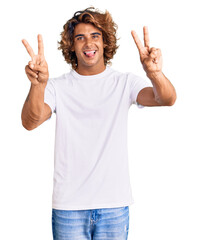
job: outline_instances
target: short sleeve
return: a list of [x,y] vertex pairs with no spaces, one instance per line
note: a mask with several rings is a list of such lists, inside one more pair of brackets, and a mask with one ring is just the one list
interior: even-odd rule
[[[53,79],[48,79],[48,81],[46,87],[45,86],[44,101],[47,105],[48,104],[51,109],[52,113],[55,113],[56,111],[56,106],[55,102],[56,104],[55,97],[55,90],[54,83]],[[50,116],[49,120],[51,118]]]
[[152,87],[152,84],[146,80],[141,77],[138,76],[131,73],[128,73],[127,76],[127,80],[129,84],[129,106],[133,105],[131,104],[135,104],[139,107],[142,108],[143,106],[137,103],[137,97],[139,92],[144,88],[148,87]]

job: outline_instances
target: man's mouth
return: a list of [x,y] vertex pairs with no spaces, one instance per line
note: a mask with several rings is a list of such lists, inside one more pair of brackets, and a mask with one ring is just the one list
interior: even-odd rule
[[85,56],[89,57],[93,57],[95,55],[96,51],[97,50],[92,50],[88,51],[89,50],[82,52],[86,55]]

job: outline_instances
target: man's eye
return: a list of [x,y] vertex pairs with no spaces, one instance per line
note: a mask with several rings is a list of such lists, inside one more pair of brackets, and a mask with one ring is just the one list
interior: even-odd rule
[[93,35],[93,38],[98,38],[98,35]]
[[77,40],[83,40],[83,39],[82,35],[81,37],[78,37]]

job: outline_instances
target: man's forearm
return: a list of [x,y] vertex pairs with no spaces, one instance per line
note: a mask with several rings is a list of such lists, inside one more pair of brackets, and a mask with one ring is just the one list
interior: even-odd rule
[[41,84],[35,85],[32,84],[28,95],[25,101],[22,111],[21,117],[23,126],[27,129],[30,130],[38,126],[39,121],[42,115],[44,108],[44,97],[45,85],[39,85]]
[[155,99],[160,105],[164,105],[169,106],[173,105],[176,99],[176,93],[175,89],[171,83],[162,72],[157,72],[159,73],[155,73],[147,74],[147,76],[151,81],[153,85],[153,89],[155,97]]

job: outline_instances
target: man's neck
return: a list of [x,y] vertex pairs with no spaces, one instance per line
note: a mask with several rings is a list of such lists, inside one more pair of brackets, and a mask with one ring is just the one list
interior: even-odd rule
[[106,68],[105,64],[104,66],[99,68],[100,69],[88,67],[87,68],[83,68],[77,67],[76,72],[81,75],[94,75],[102,73]]

